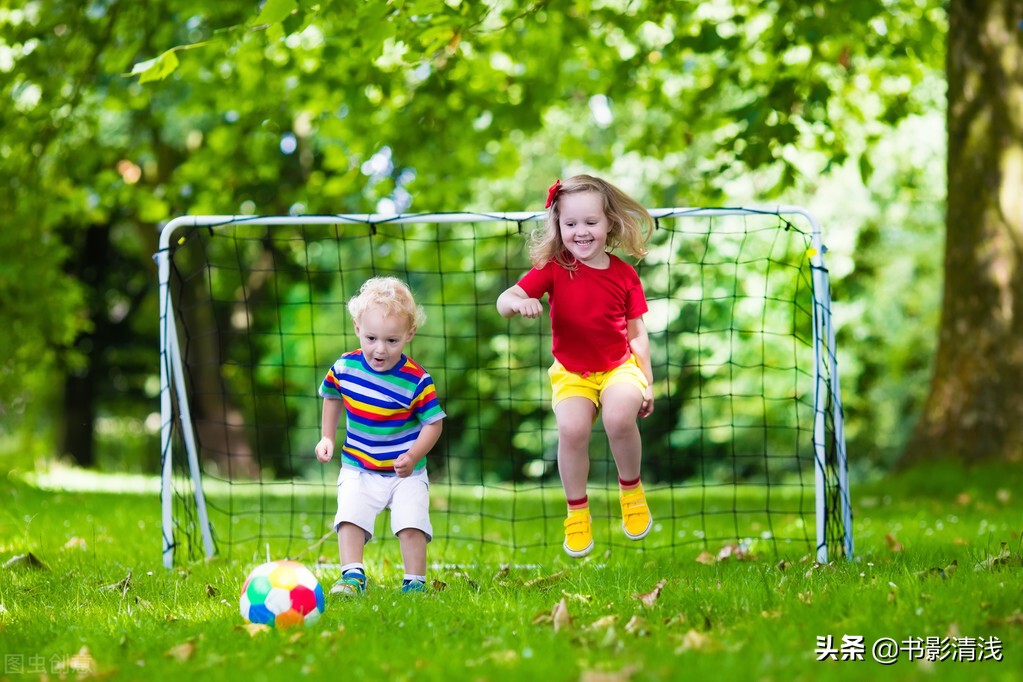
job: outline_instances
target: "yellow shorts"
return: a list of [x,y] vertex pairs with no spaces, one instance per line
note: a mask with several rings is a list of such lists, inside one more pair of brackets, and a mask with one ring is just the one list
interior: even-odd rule
[[634,355],[621,365],[607,371],[582,374],[569,371],[559,362],[555,361],[548,371],[552,386],[552,407],[556,407],[564,399],[572,397],[583,397],[588,399],[599,409],[603,392],[611,385],[624,383],[636,386],[641,394],[645,392],[648,382]]

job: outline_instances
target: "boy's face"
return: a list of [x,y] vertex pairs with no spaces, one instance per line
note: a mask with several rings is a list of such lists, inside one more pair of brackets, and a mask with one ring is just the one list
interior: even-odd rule
[[401,316],[389,315],[379,306],[370,306],[363,313],[360,320],[355,323],[355,329],[365,360],[375,372],[388,372],[399,362],[405,346],[414,337],[415,329]]

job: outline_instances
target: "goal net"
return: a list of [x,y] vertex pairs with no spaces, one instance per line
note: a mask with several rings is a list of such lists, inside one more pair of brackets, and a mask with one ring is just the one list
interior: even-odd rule
[[[544,213],[454,213],[429,215],[193,216],[178,218],[165,225],[157,255],[160,277],[163,549],[165,565],[220,554],[246,560],[267,555],[316,563],[338,561],[333,524],[338,463],[320,464],[312,453],[320,432],[319,383],[336,357],[359,346],[345,305],[369,276],[393,275],[407,281],[428,317],[405,352],[431,372],[446,416],[442,438],[428,456],[434,538],[428,550],[431,564],[540,564],[560,558],[565,502],[556,465],[557,434],[546,371],[551,361],[549,320],[503,319],[495,309],[496,298],[529,268],[527,234],[541,225]],[[655,412],[642,421],[643,477],[655,525],[641,543],[627,541],[621,530],[615,465],[598,419],[591,443],[589,492],[597,551],[767,556],[824,562],[852,554],[851,516],[829,282],[819,222],[803,208],[658,209],[648,256],[635,265],[647,294]],[[367,548],[401,564],[385,511]]]

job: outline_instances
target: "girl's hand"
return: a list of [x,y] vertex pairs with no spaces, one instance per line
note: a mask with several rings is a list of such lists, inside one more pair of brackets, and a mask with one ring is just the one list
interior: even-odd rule
[[654,404],[653,387],[648,385],[644,392],[643,400],[638,415],[641,418],[645,418],[654,412]]
[[334,447],[334,443],[330,438],[323,437],[315,448],[315,453],[318,460],[323,463],[329,462],[332,458]]
[[515,302],[513,306],[514,311],[523,317],[528,318],[536,318],[543,314],[543,305],[537,298],[526,298]]

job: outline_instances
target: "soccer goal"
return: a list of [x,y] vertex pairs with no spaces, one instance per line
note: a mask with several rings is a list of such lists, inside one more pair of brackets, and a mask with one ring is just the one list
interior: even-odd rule
[[[342,352],[358,347],[345,304],[369,276],[394,275],[408,282],[428,317],[406,351],[433,375],[446,417],[442,439],[428,457],[434,539],[429,551],[432,564],[542,564],[560,561],[565,502],[556,466],[557,437],[546,370],[551,361],[549,320],[503,319],[495,309],[496,298],[529,268],[526,235],[541,224],[544,213],[398,215],[258,216],[187,216],[170,221],[162,231],[159,250],[163,556],[166,565],[219,554],[247,560],[267,556],[330,563],[338,561],[333,523],[337,462],[322,466],[312,453],[319,436],[321,400],[316,391],[327,369]],[[852,524],[830,288],[820,227],[814,215],[799,207],[653,209],[657,226],[646,257],[636,265],[651,307],[647,316],[655,382],[655,412],[642,422],[644,483],[656,525],[641,543],[627,541],[620,528],[616,471],[598,420],[591,446],[590,497],[597,551],[671,553],[690,557],[736,553],[826,562],[853,554]],[[366,553],[398,551],[383,514]]]

